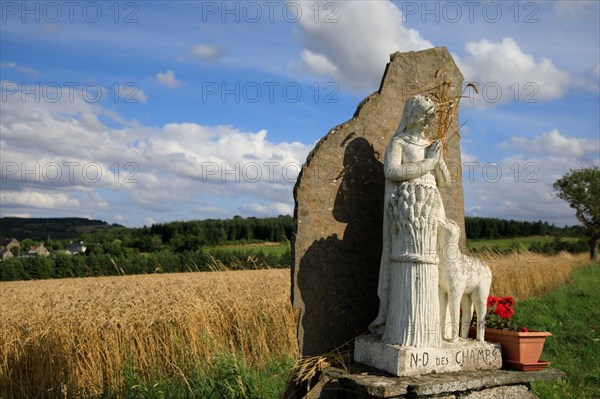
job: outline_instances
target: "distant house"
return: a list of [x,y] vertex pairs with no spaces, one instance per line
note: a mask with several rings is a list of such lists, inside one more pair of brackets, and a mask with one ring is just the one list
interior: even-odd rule
[[2,245],[5,249],[9,250],[14,247],[19,248],[20,248],[20,244],[19,241],[14,238],[6,238],[3,243]]
[[27,257],[42,256],[46,257],[50,255],[49,251],[45,248],[43,243],[40,244],[36,246],[33,246],[26,252],[24,256]]
[[78,243],[73,243],[72,241],[66,246],[66,250],[65,252],[72,255],[85,253],[86,249],[86,247],[83,241],[81,241]]
[[8,259],[13,257],[14,255],[12,251],[10,250],[13,248],[17,248],[17,253],[20,248],[20,243],[14,238],[6,238],[3,242],[2,247],[0,247],[0,261]]
[[0,261],[9,259],[13,257],[13,255],[10,249],[3,249],[1,250],[0,251]]

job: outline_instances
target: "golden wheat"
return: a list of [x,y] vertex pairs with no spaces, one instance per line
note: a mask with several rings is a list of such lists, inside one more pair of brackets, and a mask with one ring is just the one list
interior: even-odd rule
[[431,87],[426,88],[420,93],[427,95],[435,102],[436,116],[432,129],[429,135],[431,140],[438,140],[442,143],[444,155],[447,152],[450,140],[456,135],[459,140],[461,137],[460,130],[465,123],[452,132],[450,130],[456,120],[457,122],[459,104],[465,93],[469,88],[479,95],[479,88],[473,83],[469,83],[465,86],[460,95],[451,96],[452,86],[453,83],[451,78],[447,77],[445,69],[441,67],[434,73],[434,78],[440,82]]
[[8,282],[0,284],[0,397],[63,397],[64,393],[69,397],[101,393],[103,388],[118,389],[124,378],[124,368],[128,367],[150,380],[153,374],[174,376],[185,381],[189,372],[209,363],[215,358],[229,353],[244,359],[250,364],[258,366],[277,356],[295,356],[297,352],[293,313],[289,300],[289,271],[275,270],[155,275],[35,281],[31,282]]
[[574,255],[566,252],[562,252],[555,256],[547,256],[530,252],[514,253],[507,255],[499,255],[489,254],[480,257],[491,267],[493,277],[491,291],[491,295],[502,296],[511,296],[517,300],[522,300],[533,296],[537,296],[554,289],[569,282],[573,269],[582,265],[589,261],[589,256],[585,254]]
[[[73,397],[100,393],[105,389],[117,389],[123,384],[127,367],[150,382],[157,375],[169,375],[187,384],[188,376],[220,356],[231,354],[242,359],[251,366],[259,366],[274,358],[284,356],[297,357],[295,316],[289,301],[289,270],[255,270],[247,271],[130,276],[0,283],[0,398]],[[568,281],[572,268],[584,262],[585,256],[560,255],[553,257],[525,253],[506,256],[487,256],[486,260],[494,274],[492,290],[495,295],[510,295],[520,299],[552,289]],[[307,371],[322,364],[305,364]]]

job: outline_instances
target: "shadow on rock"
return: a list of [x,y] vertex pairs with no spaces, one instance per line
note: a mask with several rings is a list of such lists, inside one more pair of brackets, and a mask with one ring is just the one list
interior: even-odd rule
[[336,220],[347,224],[342,238],[334,235],[314,241],[306,251],[300,262],[297,283],[302,295],[304,309],[300,322],[303,333],[303,356],[315,355],[329,352],[343,345],[366,330],[370,322],[375,318],[378,308],[377,286],[382,244],[383,205],[384,183],[383,166],[370,143],[364,138],[350,134],[342,144],[346,146],[344,156],[344,168],[339,177],[341,180],[334,204],[333,215]]

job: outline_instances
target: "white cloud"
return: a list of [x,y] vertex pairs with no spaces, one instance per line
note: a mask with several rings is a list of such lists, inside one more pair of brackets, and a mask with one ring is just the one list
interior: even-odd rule
[[25,218],[29,218],[33,216],[29,213],[12,213],[8,212],[10,213],[2,213],[0,217],[10,217]]
[[118,95],[122,102],[137,103],[145,103],[147,100],[147,96],[143,90],[135,83],[126,83],[128,84],[118,85],[116,91]]
[[587,154],[593,154],[598,155],[600,152],[600,137],[599,140],[570,137],[563,136],[558,130],[554,129],[548,132],[545,132],[531,139],[520,136],[515,136],[511,137],[509,143],[501,143],[505,148],[514,147],[519,149],[528,154],[537,153],[568,156],[578,158],[584,157]]
[[166,87],[171,88],[175,88],[179,87],[182,83],[182,82],[176,79],[174,71],[170,70],[165,71],[167,72],[161,73],[157,73],[155,78],[157,83]]
[[18,71],[24,73],[28,74],[32,76],[37,76],[39,73],[35,70],[33,68],[20,66],[16,63],[12,62],[0,62],[0,68],[13,69]]
[[199,59],[206,61],[215,61],[223,56],[223,52],[220,48],[206,44],[201,44],[195,46],[191,51],[192,56]]
[[318,75],[328,75],[333,76],[338,73],[338,68],[334,65],[323,55],[314,53],[309,50],[303,50],[301,56],[302,60],[305,64],[311,68],[312,72]]
[[[193,213],[198,209],[221,209],[222,214],[234,215],[242,210],[247,214],[292,213],[292,188],[300,168],[312,146],[296,142],[274,142],[269,140],[267,131],[245,132],[228,125],[208,126],[192,123],[173,123],[158,127],[147,127],[128,121],[97,104],[87,103],[78,97],[71,103],[67,95],[56,103],[28,101],[23,102],[18,94],[6,97],[0,122],[3,167],[1,213],[29,213],[35,216],[89,214],[96,218],[118,221],[126,225],[142,225],[149,214],[156,220],[172,220],[186,214],[199,218],[207,215]],[[100,122],[100,117],[112,120],[110,127]]]
[[22,209],[31,208],[51,209],[56,208],[76,208],[81,204],[77,198],[71,198],[65,193],[48,193],[32,191],[23,192],[7,191],[3,191],[0,195],[2,206],[5,207],[13,208],[17,207]]
[[531,55],[524,52],[513,38],[507,37],[498,42],[491,42],[484,39],[477,42],[470,42],[465,45],[467,56],[461,59],[457,54],[454,57],[467,81],[478,83],[482,92],[482,96],[476,96],[476,104],[481,107],[491,106],[497,103],[504,103],[512,101],[523,102],[537,102],[543,100],[555,99],[563,96],[571,81],[569,74],[556,68],[550,59],[544,58],[538,61]]
[[[273,143],[266,139],[268,133],[264,130],[254,133],[242,132],[230,126],[220,126],[210,127],[187,123],[189,124],[169,124],[164,126],[159,133],[147,139],[142,152],[152,155],[156,167],[173,177],[169,184],[182,184],[176,190],[181,192],[181,197],[187,196],[185,187],[196,186],[202,189],[203,194],[229,198],[253,197],[276,202],[291,201],[291,187],[311,146],[299,143]],[[161,179],[145,182],[160,191]],[[165,191],[164,195],[172,195]],[[151,198],[157,202],[162,200]]]
[[598,9],[599,4],[597,0],[564,0],[553,2],[553,9],[556,15],[560,17],[573,20],[588,17],[594,18],[594,13],[597,22]]
[[597,63],[596,65],[588,69],[574,80],[573,85],[578,88],[593,92],[600,92],[600,63]]
[[100,132],[106,129],[106,127],[98,118],[98,116],[91,112],[82,112],[79,117],[77,122],[84,126],[85,128],[93,131]]
[[496,217],[506,219],[529,220],[547,220],[561,225],[578,223],[572,210],[566,202],[556,198],[553,183],[570,170],[599,164],[600,140],[567,137],[554,129],[531,138],[513,136],[508,141],[501,143],[500,147],[509,151],[516,149],[520,153],[487,162],[483,162],[472,156],[463,159],[463,188],[465,195],[465,211],[467,215]]
[[148,217],[144,219],[144,225],[149,226],[150,226],[157,223],[157,222],[154,218]]
[[465,215],[470,216],[495,217],[504,219],[527,220],[545,220],[561,226],[566,224],[571,225],[577,223],[574,212],[565,201],[556,198],[553,183],[571,169],[591,166],[590,162],[577,158],[556,155],[528,157],[518,155],[504,158],[491,162],[472,161],[468,164],[463,164],[463,188],[465,199]]
[[[239,209],[233,210],[224,209],[223,207],[211,206],[201,206],[194,209],[195,214],[203,215],[204,218],[218,219],[229,218],[239,214]],[[274,217],[274,214],[269,215]]]
[[461,149],[461,158],[462,162],[475,162],[477,161],[477,157],[474,155],[466,151]]
[[247,215],[262,216],[269,216],[291,214],[293,213],[293,206],[288,203],[279,203],[263,204],[254,203],[250,204],[245,204],[240,207],[240,209],[243,213]]
[[[301,54],[301,61],[290,62],[290,67],[299,73],[329,76],[351,90],[373,90],[377,89],[386,64],[389,60],[389,55],[397,51],[419,50],[434,46],[415,30],[406,28],[402,22],[402,12],[390,1],[346,1],[336,3],[339,11],[334,15],[337,22],[329,23],[320,20],[316,23],[314,18],[303,18],[298,22],[302,32],[301,41],[305,48]],[[310,7],[314,7],[312,2],[295,3],[302,6],[303,15],[313,15]]]

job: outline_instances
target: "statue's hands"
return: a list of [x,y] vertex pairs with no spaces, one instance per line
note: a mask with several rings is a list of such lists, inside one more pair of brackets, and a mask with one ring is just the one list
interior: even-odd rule
[[426,148],[425,154],[424,165],[427,171],[432,171],[436,169],[442,158],[442,147],[440,141],[436,139],[431,145]]
[[442,159],[442,146],[440,141],[436,140],[427,148],[426,153],[426,158],[430,158],[435,160],[436,162]]

